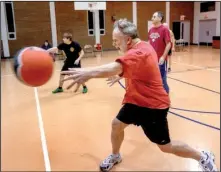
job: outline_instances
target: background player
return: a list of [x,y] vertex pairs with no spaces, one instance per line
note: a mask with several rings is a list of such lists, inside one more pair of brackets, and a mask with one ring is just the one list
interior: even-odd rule
[[153,14],[152,21],[153,27],[149,30],[148,37],[148,42],[152,45],[156,52],[159,60],[159,64],[161,75],[163,81],[164,89],[165,89],[168,94],[169,92],[169,87],[167,83],[167,59],[168,53],[171,47],[171,42],[170,33],[168,29],[164,26],[163,27],[162,22],[164,18],[164,16],[162,12],[156,12]]
[[[63,43],[60,44],[56,47],[51,48],[47,50],[48,52],[53,53],[57,52],[59,50],[65,51],[64,52],[67,58],[65,59],[64,64],[61,70],[61,71],[65,71],[69,69],[70,68],[81,68],[81,60],[84,55],[84,52],[80,45],[76,42],[72,40],[72,34],[67,32],[68,33],[64,33],[63,38]],[[65,76],[66,75],[60,75],[59,85],[60,86],[51,93],[56,93],[63,92],[63,80]],[[82,93],[87,93],[88,90],[85,84],[86,83],[82,83],[83,87],[83,89]],[[74,91],[77,91],[78,87],[77,89]]]

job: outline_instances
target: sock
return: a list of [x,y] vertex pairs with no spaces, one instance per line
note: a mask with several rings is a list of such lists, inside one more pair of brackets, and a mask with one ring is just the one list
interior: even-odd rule
[[119,157],[119,153],[117,154],[112,154],[114,158],[115,158]]
[[88,87],[84,86],[83,86],[84,89]]

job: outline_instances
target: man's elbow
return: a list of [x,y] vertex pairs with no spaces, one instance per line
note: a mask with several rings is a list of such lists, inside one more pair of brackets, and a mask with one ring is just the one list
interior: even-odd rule
[[115,62],[114,73],[116,75],[120,75],[123,71],[123,67],[121,63],[117,62]]
[[172,43],[170,42],[168,42],[167,45],[170,49],[172,45]]

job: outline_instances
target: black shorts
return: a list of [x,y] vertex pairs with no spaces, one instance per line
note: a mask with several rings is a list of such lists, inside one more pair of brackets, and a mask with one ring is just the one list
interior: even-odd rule
[[64,63],[63,67],[62,67],[61,71],[68,71],[70,67],[71,68],[81,68],[81,63],[80,63],[77,65],[76,66],[73,62],[72,64],[68,63]]
[[170,138],[168,124],[167,119],[167,115],[169,108],[165,109],[151,109],[143,107],[140,107],[136,105],[130,104],[125,104],[121,109],[118,114],[116,118],[122,122],[126,124],[133,124],[139,126],[141,126],[145,134],[150,140],[152,142],[160,145],[164,145],[170,143]]
[[168,53],[168,56],[171,56],[172,54],[172,49],[170,49]]

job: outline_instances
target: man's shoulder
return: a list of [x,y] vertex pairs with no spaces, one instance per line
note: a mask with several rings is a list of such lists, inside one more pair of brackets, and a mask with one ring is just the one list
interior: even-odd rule
[[145,56],[151,52],[152,50],[151,48],[153,47],[150,45],[151,44],[145,41],[141,41],[135,48],[129,50],[126,54],[128,56],[138,55],[139,56]]

